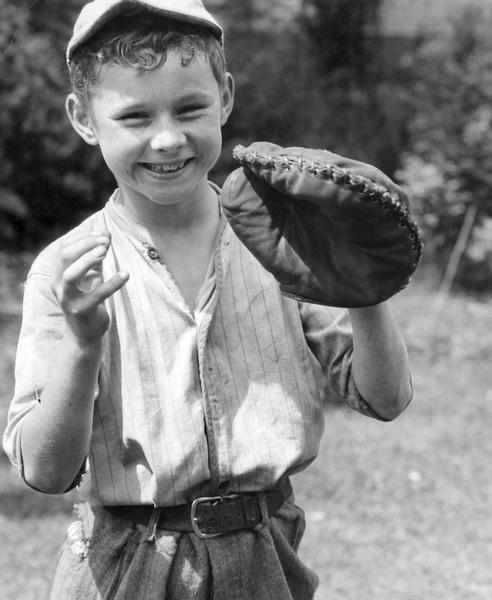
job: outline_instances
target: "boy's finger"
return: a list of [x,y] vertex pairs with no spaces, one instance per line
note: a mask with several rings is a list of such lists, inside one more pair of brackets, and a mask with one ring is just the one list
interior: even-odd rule
[[69,290],[79,289],[80,284],[84,277],[86,277],[91,269],[99,270],[100,265],[107,252],[107,246],[103,244],[99,244],[87,251],[80,257],[70,264],[60,275],[60,280],[65,288]]
[[110,242],[110,238],[109,234],[97,234],[87,233],[81,236],[74,236],[61,245],[60,248],[59,255],[61,263],[61,268],[63,269],[67,266],[72,264],[86,253],[98,246],[102,246],[108,249]]
[[65,246],[69,244],[78,240],[87,238],[93,236],[93,237],[104,236],[111,237],[109,230],[101,228],[96,230],[81,230],[77,229],[66,234],[59,238],[59,242],[60,246]]
[[107,281],[102,283],[94,288],[92,291],[77,299],[77,307],[78,311],[83,312],[94,308],[108,298],[125,285],[129,278],[128,272],[119,272]]

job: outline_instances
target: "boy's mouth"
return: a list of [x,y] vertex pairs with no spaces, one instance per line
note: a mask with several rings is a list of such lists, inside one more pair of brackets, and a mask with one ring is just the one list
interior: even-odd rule
[[168,163],[140,163],[144,168],[154,173],[161,174],[175,173],[183,169],[186,165],[190,163],[192,159],[181,160],[183,161]]

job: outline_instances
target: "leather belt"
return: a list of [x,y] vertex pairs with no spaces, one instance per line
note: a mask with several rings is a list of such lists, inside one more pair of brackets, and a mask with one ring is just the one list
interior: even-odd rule
[[241,529],[251,529],[262,523],[266,522],[270,517],[276,514],[292,491],[290,484],[287,479],[287,483],[279,488],[263,492],[252,492],[196,498],[192,503],[169,507],[156,507],[149,505],[136,505],[104,506],[114,516],[135,522],[144,525],[149,525],[157,510],[158,516],[155,522],[157,527],[170,531],[179,531],[194,532],[199,538],[210,538]]

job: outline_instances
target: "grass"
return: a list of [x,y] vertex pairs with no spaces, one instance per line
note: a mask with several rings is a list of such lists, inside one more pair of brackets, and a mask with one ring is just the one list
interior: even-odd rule
[[[433,312],[433,291],[416,284],[394,299],[392,303],[408,343],[413,369],[415,394],[413,404],[394,422],[385,425],[341,408],[326,408],[326,431],[317,461],[294,479],[298,503],[306,510],[307,528],[300,555],[320,576],[319,600],[490,600],[492,593],[492,483],[490,464],[492,455],[492,370],[489,366],[492,346],[492,313],[486,303],[462,296],[450,297],[439,316]],[[70,519],[71,498],[44,496],[25,488],[0,454],[0,524],[3,542],[0,546],[0,587],[2,600],[45,600],[57,553]],[[0,367],[0,427],[3,431],[12,384],[11,372],[18,327],[20,290],[15,275],[1,278],[0,299],[8,317],[2,317]],[[18,271],[10,265],[0,264],[0,270]]]
[[321,576],[320,599],[341,600],[490,600],[492,596],[492,483],[490,464],[492,453],[491,421],[492,377],[490,362],[492,343],[492,315],[486,304],[467,298],[451,298],[437,319],[433,311],[433,294],[418,286],[394,299],[394,306],[408,342],[414,373],[414,401],[406,412],[391,424],[381,424],[345,411],[329,411],[326,416],[326,431],[319,458],[311,468],[297,477],[300,501],[306,506],[309,525],[301,554]]

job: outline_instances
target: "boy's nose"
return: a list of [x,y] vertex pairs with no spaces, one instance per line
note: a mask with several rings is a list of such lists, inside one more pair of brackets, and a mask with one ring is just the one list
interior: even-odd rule
[[152,136],[150,143],[152,150],[160,152],[166,152],[173,151],[185,144],[186,138],[184,134],[179,127],[173,124],[166,123],[166,124],[159,127]]

